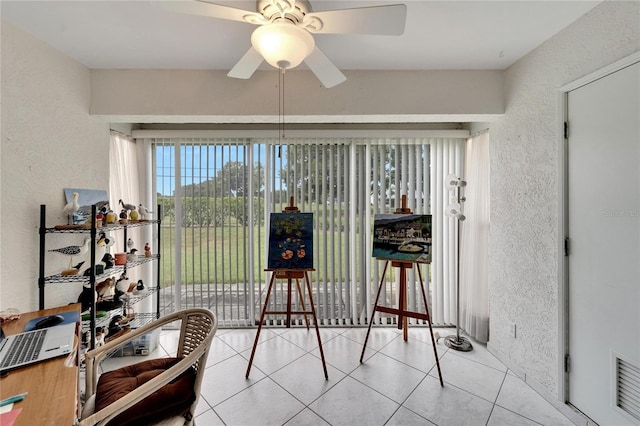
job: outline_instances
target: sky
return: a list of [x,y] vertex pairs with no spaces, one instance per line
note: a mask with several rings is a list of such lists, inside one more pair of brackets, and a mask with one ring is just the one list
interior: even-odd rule
[[[236,162],[249,163],[245,158],[248,146],[239,144],[217,145],[183,144],[180,149],[181,163],[181,185],[183,186],[200,183],[212,179],[227,162]],[[173,144],[167,145],[156,145],[156,166],[157,192],[162,195],[170,196],[174,194],[175,188],[175,149]],[[254,144],[253,149],[253,163],[259,162],[264,165],[266,148],[266,144]]]

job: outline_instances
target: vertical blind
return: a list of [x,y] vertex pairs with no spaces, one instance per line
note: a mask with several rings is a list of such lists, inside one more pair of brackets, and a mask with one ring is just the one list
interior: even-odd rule
[[[300,211],[314,213],[314,271],[310,274],[318,318],[325,325],[368,325],[375,295],[379,287],[384,263],[371,257],[373,220],[376,213],[393,213],[405,194],[409,208],[416,214],[432,214],[433,254],[432,265],[420,265],[434,324],[455,324],[456,223],[443,215],[449,196],[444,187],[445,175],[463,172],[465,138],[309,138],[285,139],[197,139],[174,138],[145,140],[153,146],[156,188],[150,189],[164,206],[164,250],[162,273],[163,303],[167,310],[188,306],[203,306],[213,310],[223,326],[254,325],[261,311],[270,272],[265,272],[269,213],[282,211],[292,198]],[[407,277],[409,310],[423,311],[418,275],[413,267]],[[382,289],[381,303],[397,305],[398,274],[389,267]],[[274,310],[286,301],[284,281],[270,300]],[[376,324],[395,324],[396,317],[378,312],[373,319]],[[283,324],[283,318],[267,318],[272,324]]]

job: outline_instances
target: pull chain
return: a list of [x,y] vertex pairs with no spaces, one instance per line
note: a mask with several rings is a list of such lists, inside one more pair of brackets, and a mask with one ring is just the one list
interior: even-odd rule
[[279,141],[278,158],[281,158],[282,150],[282,139],[286,138],[285,131],[285,68],[279,68],[279,98],[278,113],[279,117],[278,128],[278,139]]

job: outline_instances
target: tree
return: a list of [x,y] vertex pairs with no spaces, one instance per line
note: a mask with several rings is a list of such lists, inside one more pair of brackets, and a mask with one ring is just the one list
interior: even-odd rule
[[345,156],[341,145],[330,145],[307,147],[288,146],[285,152],[287,161],[279,175],[290,192],[304,193],[306,202],[313,201],[322,198],[327,202],[331,202],[336,199],[340,184],[336,177],[339,161],[344,164]]
[[183,193],[186,196],[201,197],[243,197],[249,195],[249,182],[248,177],[250,172],[253,173],[253,196],[260,196],[264,191],[264,168],[262,164],[256,162],[251,171],[244,163],[231,161],[224,164],[222,168],[217,172],[216,176],[203,182],[184,186]]

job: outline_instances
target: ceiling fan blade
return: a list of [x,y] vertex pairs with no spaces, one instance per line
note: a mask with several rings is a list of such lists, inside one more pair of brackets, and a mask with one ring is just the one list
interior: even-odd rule
[[345,81],[346,77],[329,59],[320,49],[316,46],[312,52],[304,61],[311,70],[326,88],[331,88]]
[[229,72],[227,76],[235,78],[244,79],[249,79],[261,64],[264,60],[258,51],[251,47]]
[[406,19],[406,5],[402,4],[392,5],[378,6],[326,11],[308,13],[303,20],[302,25],[312,33],[327,34],[361,34],[384,35],[401,35],[404,31]]
[[230,20],[250,23],[258,25],[266,22],[265,18],[261,14],[254,11],[249,11],[208,2],[200,0],[194,1],[160,1],[154,2],[160,7],[166,10],[173,12]]

